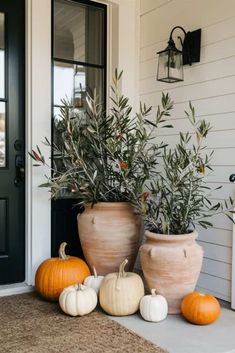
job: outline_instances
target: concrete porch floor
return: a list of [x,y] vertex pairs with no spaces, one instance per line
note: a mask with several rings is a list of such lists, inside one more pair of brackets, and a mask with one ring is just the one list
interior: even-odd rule
[[159,323],[150,323],[142,320],[139,314],[126,317],[110,317],[114,320],[148,340],[161,347],[167,349],[171,353],[235,353],[235,312],[223,305],[221,315],[215,323],[207,326],[201,326],[193,325],[187,322],[179,315],[169,315],[166,320]]

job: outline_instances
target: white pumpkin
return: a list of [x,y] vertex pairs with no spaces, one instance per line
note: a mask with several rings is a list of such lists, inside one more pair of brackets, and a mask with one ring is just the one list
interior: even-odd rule
[[148,321],[157,322],[164,320],[167,316],[168,310],[168,304],[166,300],[163,296],[156,293],[156,289],[152,289],[151,291],[151,295],[147,295],[142,298],[140,304],[140,313],[144,320]]
[[94,266],[93,269],[93,276],[89,276],[85,278],[84,282],[84,286],[85,285],[94,289],[96,292],[98,294],[101,284],[105,276],[97,275],[97,272]]
[[70,286],[64,289],[60,295],[59,300],[59,304],[62,310],[67,314],[71,316],[82,316],[88,314],[96,308],[97,302],[97,295],[94,289],[85,286],[80,284]]
[[120,265],[118,273],[112,273],[105,276],[103,280],[100,288],[99,297],[101,306],[104,311],[111,315],[120,316],[130,315],[138,311],[141,298],[144,296],[144,287],[143,282],[141,278],[138,274],[130,272],[125,272],[124,268],[128,261],[127,259]]

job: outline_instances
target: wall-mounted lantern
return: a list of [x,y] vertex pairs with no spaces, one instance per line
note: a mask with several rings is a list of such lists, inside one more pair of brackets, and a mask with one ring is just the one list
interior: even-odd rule
[[[166,49],[157,53],[159,55],[158,64],[157,76],[157,80],[169,83],[179,82],[184,80],[183,71],[183,65],[192,65],[192,63],[200,61],[201,34],[201,29],[196,30],[192,32],[186,32],[181,26],[177,26],[172,29]],[[183,30],[184,36],[184,41],[179,35],[178,38],[182,46],[182,50],[177,49],[174,42],[173,37],[173,32],[177,29]]]

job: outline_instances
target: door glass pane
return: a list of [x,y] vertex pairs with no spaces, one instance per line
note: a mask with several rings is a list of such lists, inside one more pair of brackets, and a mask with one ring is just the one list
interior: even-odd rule
[[3,13],[0,13],[0,98],[4,98],[5,96],[5,49],[5,42],[4,37],[5,39],[4,22],[4,17],[5,17]]
[[[62,104],[61,100],[67,98],[70,102],[71,100],[73,107],[83,112],[86,108],[86,96],[88,92],[92,96],[94,89],[96,89],[96,92],[99,96],[100,103],[104,101],[103,92],[104,92],[103,81],[103,69],[90,67],[88,67],[58,62],[54,62],[54,106],[61,106]],[[58,109],[55,111],[58,112]]]
[[5,149],[6,143],[6,136],[5,130],[6,132],[5,123],[6,119],[5,110],[5,103],[1,102],[0,103],[0,167],[5,167],[6,165]]
[[62,105],[61,100],[66,98],[66,97],[70,100],[72,99],[73,95],[73,91],[74,69],[74,65],[65,63],[55,62],[54,67],[54,105]]
[[86,97],[87,93],[93,97],[94,89],[99,97],[99,101],[102,103],[105,101],[103,96],[104,90],[103,84],[104,80],[103,73],[103,69],[96,68],[90,67],[85,67],[76,65],[74,69],[74,104],[75,108],[86,108]]
[[84,62],[99,65],[104,65],[104,59],[103,50],[104,48],[103,34],[104,16],[104,9],[76,3],[64,0],[56,0],[54,3],[54,57],[58,58]]

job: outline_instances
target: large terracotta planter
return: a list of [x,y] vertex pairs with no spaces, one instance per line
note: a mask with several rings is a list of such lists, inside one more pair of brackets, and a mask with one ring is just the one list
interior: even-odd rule
[[78,226],[80,241],[85,258],[91,269],[94,265],[98,274],[103,275],[113,272],[117,272],[121,263],[124,259],[128,259],[127,270],[131,270],[133,268],[140,244],[143,233],[143,221],[141,216],[135,212],[134,208],[130,203],[124,202],[103,202],[95,204],[91,208],[91,204],[85,205],[85,209],[83,213],[78,216]]
[[146,240],[140,249],[140,258],[143,271],[147,284],[150,289],[155,288],[159,294],[163,295],[167,300],[170,314],[180,313],[180,304],[185,295],[193,291],[194,291],[200,272],[202,264],[203,254],[202,248],[197,244],[195,240],[198,236],[197,232],[181,235],[168,235],[158,234],[147,231],[146,234]]

